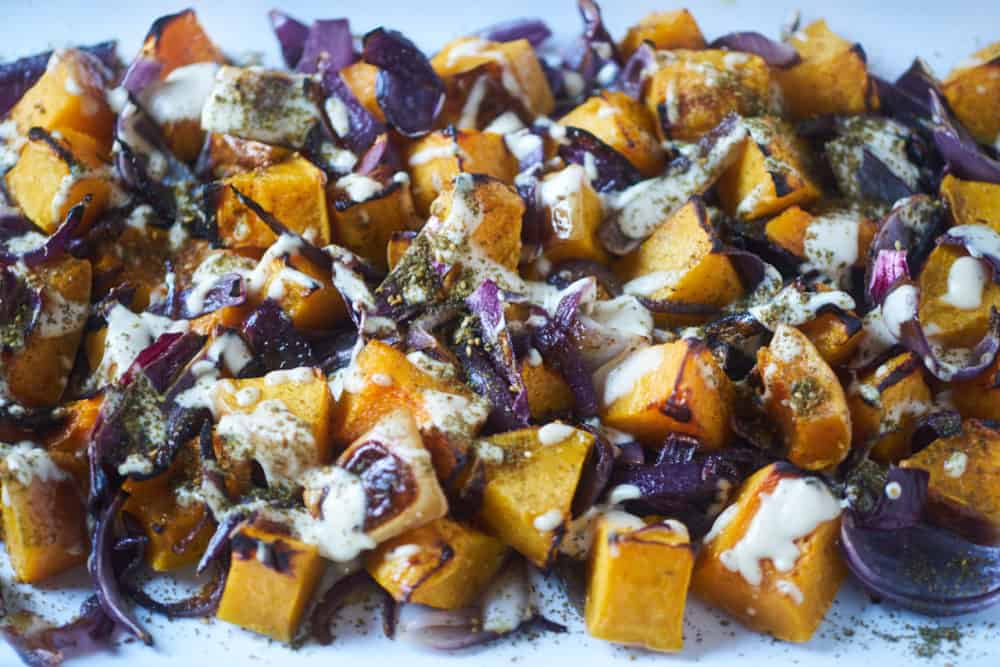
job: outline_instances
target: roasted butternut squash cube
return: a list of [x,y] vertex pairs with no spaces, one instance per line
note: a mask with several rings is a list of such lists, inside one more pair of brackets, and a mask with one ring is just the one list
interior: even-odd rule
[[995,481],[1000,477],[1000,433],[995,426],[976,420],[965,420],[960,434],[937,440],[913,456],[900,462],[902,467],[922,469],[930,473],[927,511],[931,520],[945,528],[960,533],[977,544],[1000,545],[1000,489]]
[[[431,208],[432,219],[423,228],[423,233],[466,236],[469,243],[487,258],[512,271],[516,269],[520,260],[521,246],[521,226],[525,209],[523,200],[511,186],[489,176],[459,174],[452,182],[435,200]],[[475,215],[477,220],[472,233],[468,233],[469,215]]]
[[518,172],[518,162],[508,149],[502,135],[468,129],[464,130],[445,129],[433,132],[409,144],[404,151],[404,158],[409,167],[413,200],[417,211],[422,217],[426,217],[435,198],[443,191],[447,190],[456,175],[461,172],[489,175],[510,185]]
[[976,52],[972,57],[955,68],[941,83],[941,88],[953,112],[979,143],[994,144],[1000,136],[1000,120],[996,111],[996,100],[1000,94],[1000,42],[996,42]]
[[254,300],[272,299],[280,305],[296,327],[304,329],[330,329],[348,318],[348,314],[343,299],[331,281],[329,268],[319,267],[301,255],[291,255],[265,260],[263,285]]
[[[93,292],[95,301],[103,297],[120,284],[126,282],[136,289],[131,304],[136,310],[146,310],[153,295],[164,289],[166,274],[166,265],[171,256],[169,231],[145,223],[143,227],[128,225],[117,238],[99,241],[92,257],[94,280]],[[133,214],[133,221],[144,220],[138,216],[148,214],[152,220],[152,209],[146,207]],[[172,262],[177,266],[176,255]]]
[[990,268],[980,260],[970,257],[964,249],[957,246],[939,245],[930,254],[918,278],[920,290],[919,318],[929,336],[937,342],[950,347],[974,347],[988,331],[991,306],[1000,308],[1000,287],[990,279]]
[[687,594],[694,562],[694,553],[686,527],[674,520],[646,525],[641,519],[621,512],[611,512],[597,520],[588,569],[587,595],[584,615],[588,633],[597,638],[617,643],[638,646],[657,651],[676,652],[683,648],[683,620]]
[[5,447],[0,464],[3,499],[2,507],[4,539],[15,577],[23,583],[36,583],[83,563],[86,559],[88,551],[85,514],[80,494],[71,475],[58,466],[46,451],[27,442]]
[[57,404],[65,389],[74,363],[89,311],[91,284],[91,264],[87,261],[68,256],[59,260],[43,264],[27,270],[26,278],[30,284],[42,286],[43,307],[38,323],[20,348],[5,357],[0,372],[6,383],[10,397],[29,408]]
[[546,258],[555,264],[568,259],[590,259],[600,262],[608,262],[608,255],[597,236],[597,232],[602,219],[602,206],[600,197],[591,186],[585,170],[581,166],[573,164],[544,178],[539,187],[539,197],[544,208],[548,229],[544,244]]
[[647,83],[643,100],[652,115],[659,120],[657,127],[661,139],[693,141],[717,125],[727,114],[735,112],[743,116],[755,116],[768,112],[770,105],[770,71],[763,59],[756,55],[712,49],[695,50],[680,50],[657,52],[657,68]]
[[[797,257],[809,262],[810,266],[835,281],[842,282],[848,277],[851,267],[863,267],[867,259],[869,246],[878,228],[878,224],[861,212],[852,209],[832,208],[811,214],[796,206],[791,206],[765,224],[765,235],[770,242]],[[856,238],[856,244],[848,241]]]
[[[411,412],[396,405],[395,410],[378,421],[373,428],[362,435],[339,456],[337,464],[360,479],[368,500],[365,516],[364,531],[375,543],[379,543],[442,517],[447,513],[448,505],[435,473],[430,454],[425,447],[417,424]],[[325,493],[312,493],[307,490],[304,499],[307,506],[317,515]]]
[[751,629],[791,642],[805,642],[811,638],[822,621],[847,573],[838,544],[841,511],[839,503],[819,478],[805,477],[786,464],[777,463],[763,468],[745,481],[736,501],[719,516],[704,542],[695,564],[692,579],[692,591],[705,602],[726,612]]
[[776,329],[769,345],[758,350],[757,365],[765,388],[764,409],[779,427],[786,449],[786,457],[795,465],[810,470],[825,470],[837,465],[847,456],[851,446],[851,417],[842,387],[836,375],[807,337],[794,327],[782,324]]
[[402,231],[391,234],[386,247],[386,266],[390,271],[394,269],[409,249],[417,233],[410,231]]
[[367,111],[381,122],[385,122],[385,117],[376,97],[376,82],[378,71],[377,67],[360,60],[340,70],[339,75],[351,90],[353,94]]
[[599,395],[601,402],[600,417],[605,424],[632,434],[648,447],[659,447],[669,433],[685,433],[697,437],[706,449],[717,449],[726,445],[730,434],[730,412],[731,384],[706,344],[692,339],[682,340],[644,348],[629,353],[622,359],[613,360],[600,370]]
[[625,292],[638,296],[673,302],[678,306],[674,313],[656,313],[658,324],[675,326],[699,323],[714,315],[725,306],[739,298],[745,291],[740,276],[728,256],[722,254],[724,246],[710,222],[706,208],[699,198],[692,198],[653,232],[638,248],[621,259],[615,266],[615,272],[626,282]]
[[919,358],[908,352],[894,357],[866,375],[859,378],[849,397],[853,438],[859,445],[872,442],[871,457],[881,462],[894,463],[910,455],[910,441],[918,419],[930,409],[932,398],[931,392],[925,380]]
[[575,406],[575,397],[570,387],[559,373],[543,362],[539,353],[536,359],[531,356],[521,362],[520,371],[526,389],[529,408],[533,420],[540,421],[569,412]]
[[198,19],[194,10],[187,9],[177,13],[160,17],[154,22],[146,36],[139,54],[161,64],[159,75],[163,80],[175,69],[194,63],[205,62],[224,63],[225,59],[222,53],[205,32]]
[[328,198],[330,202],[330,218],[336,242],[366,259],[375,266],[383,270],[387,269],[387,247],[395,232],[417,230],[422,223],[416,214],[408,180],[394,181],[387,187],[358,192],[352,189],[356,185],[352,179],[367,178],[350,175],[341,179],[328,190]]
[[976,377],[969,380],[955,380],[949,386],[952,402],[961,415],[965,418],[974,418],[986,420],[995,419],[1000,413],[1000,357],[993,364]]
[[87,489],[89,484],[89,462],[87,450],[92,432],[103,403],[103,396],[97,395],[92,397],[73,401],[62,406],[66,416],[62,426],[57,430],[46,435],[43,444],[50,456],[60,468],[72,474],[77,482],[78,488]]
[[819,313],[817,317],[797,327],[814,345],[822,358],[832,367],[844,365],[851,359],[864,337],[862,320],[852,312],[834,309]]
[[948,173],[941,181],[940,194],[949,208],[956,225],[984,224],[989,226],[1000,234],[1000,184],[961,180]]
[[218,416],[215,432],[216,452],[224,467],[232,469],[256,460],[270,485],[298,484],[302,473],[309,467],[326,463],[331,459],[332,442],[330,428],[333,405],[326,379],[318,369],[299,368],[285,371],[273,371],[263,377],[220,381],[213,390],[214,413]]
[[643,176],[650,177],[659,175],[665,164],[665,156],[657,136],[656,119],[640,102],[621,92],[604,91],[581,104],[560,119],[560,125],[583,129],[623,155]]
[[718,184],[718,192],[724,208],[728,214],[747,220],[776,214],[792,205],[807,205],[818,199],[821,193],[811,176],[807,150],[790,125],[772,115],[743,120],[750,135],[736,161],[722,176]]
[[317,586],[324,569],[324,563],[314,547],[286,536],[251,526],[243,526],[232,538],[232,559],[228,576],[217,613],[219,619],[283,642],[289,642],[294,638],[306,606]]
[[877,94],[867,69],[866,56],[860,45],[848,42],[831,31],[824,20],[818,20],[793,35],[789,42],[799,53],[801,60],[798,64],[786,69],[776,69],[773,74],[780,85],[786,111],[796,118],[805,118],[828,114],[855,114],[876,110],[878,106]]
[[587,432],[555,422],[542,427],[518,430],[492,436],[475,451],[484,468],[485,482],[479,517],[486,529],[539,567],[548,569],[557,555],[571,517],[571,505],[583,468],[594,442],[594,436]]
[[435,366],[415,354],[409,355],[378,340],[370,340],[361,351],[342,379],[342,389],[337,397],[331,421],[335,442],[345,445],[355,441],[385,416],[400,407],[409,408],[415,417],[426,447],[431,453],[439,478],[447,480],[463,461],[469,439],[475,436],[485,422],[491,405],[470,391],[466,385],[453,376],[440,373]]
[[497,78],[505,91],[520,103],[530,116],[549,115],[555,107],[555,101],[543,69],[534,49],[528,41],[524,39],[507,42],[493,42],[473,37],[461,37],[446,44],[431,60],[431,65],[442,79],[468,72],[484,65],[495,65]]
[[31,132],[16,164],[6,173],[5,180],[9,193],[29,219],[50,234],[64,221],[70,210],[90,194],[91,200],[86,209],[84,223],[88,225],[105,209],[111,193],[111,182],[107,164],[103,160],[103,152],[94,139],[89,136],[70,129],[64,129],[53,135],[41,130]]
[[168,470],[164,473],[148,480],[138,481],[127,478],[122,487],[129,495],[123,509],[137,519],[142,526],[148,539],[145,556],[147,562],[152,569],[159,572],[173,571],[182,567],[195,564],[200,558],[214,532],[214,521],[205,517],[206,510],[203,503],[195,502],[186,503],[179,501],[176,492],[178,488],[191,483],[195,479],[200,461],[197,449],[192,442],[192,446],[183,447]]
[[509,549],[501,541],[472,527],[448,518],[441,518],[385,542],[365,557],[365,567],[374,579],[398,602],[420,604],[441,609],[455,609],[467,606],[479,599],[504,562]]
[[651,42],[653,47],[658,50],[690,49],[691,50],[705,49],[705,40],[699,27],[692,14],[686,8],[677,10],[652,12],[629,28],[620,45],[622,57],[627,59],[636,51],[643,42]]
[[54,52],[44,74],[24,95],[10,111],[10,118],[14,120],[21,135],[26,136],[33,127],[39,127],[50,133],[69,130],[90,137],[96,154],[103,157],[109,154],[111,147],[114,116],[105,98],[106,75],[104,67],[96,57],[84,51],[73,49],[61,49]]
[[322,171],[303,157],[297,155],[287,160],[255,171],[237,174],[223,180],[216,215],[220,236],[229,247],[241,247],[268,248],[277,237],[252,211],[241,204],[230,188],[235,187],[292,230],[319,246],[326,245],[332,241],[325,194],[326,178]]
[[289,149],[260,142],[243,139],[226,134],[208,133],[198,163],[199,168],[206,174],[216,179],[224,179],[238,173],[267,167],[284,160],[293,155]]

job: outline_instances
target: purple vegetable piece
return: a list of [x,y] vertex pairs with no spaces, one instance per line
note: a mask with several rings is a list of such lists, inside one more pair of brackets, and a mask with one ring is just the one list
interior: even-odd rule
[[[198,591],[188,597],[176,601],[164,602],[156,599],[140,587],[130,583],[123,583],[124,593],[139,606],[172,619],[179,618],[202,618],[215,616],[224,591],[229,567],[221,564],[216,570],[212,578]],[[203,522],[208,520],[207,512],[203,517]]]
[[[578,8],[584,23],[584,31],[567,56],[567,63],[584,79],[585,87],[589,89],[607,65],[615,66],[615,77],[621,63],[620,56],[615,42],[604,25],[599,5],[593,0],[578,0]],[[605,82],[611,84],[613,80]]]
[[939,410],[923,416],[918,419],[910,440],[910,452],[916,453],[922,450],[938,439],[950,437],[959,434],[962,430],[962,416],[955,410]]
[[[0,117],[3,117],[38,80],[45,71],[53,52],[47,51],[34,55],[25,57],[11,62],[0,64]],[[83,51],[87,52],[94,56],[106,67],[111,70],[116,70],[121,66],[117,54],[117,42],[109,41],[90,46],[78,47]]]
[[12,214],[0,214],[0,243],[6,243],[9,239],[32,232],[40,233],[44,234],[44,230],[34,225],[31,221],[19,214],[10,213]]
[[[881,222],[875,237],[870,245],[866,271],[865,285],[869,288],[875,284],[874,270],[878,263],[879,254],[884,251],[904,250],[907,267],[910,275],[918,275],[927,257],[935,245],[935,239],[945,229],[946,221],[940,204],[927,195],[919,194],[900,201],[895,205]],[[868,292],[869,303],[873,305],[880,303],[893,284],[883,285],[885,290],[876,302]]]
[[932,134],[935,145],[952,173],[963,179],[1000,184],[1000,162],[989,157],[969,135],[960,131],[956,122],[952,120],[940,96],[932,91],[930,95],[932,114],[934,124]]
[[986,262],[991,269],[993,282],[1000,283],[1000,234],[985,224],[971,224],[952,227],[937,240],[939,244],[958,246],[965,248],[971,257],[978,258]]
[[0,264],[0,331],[3,335],[0,350],[6,353],[21,349],[36,326],[42,310],[42,293],[38,290],[34,289],[13,270],[6,266]]
[[868,198],[876,199],[891,204],[910,196],[915,193],[906,182],[902,179],[887,165],[868,149],[864,147],[861,163],[858,168],[856,177],[860,186],[861,194]]
[[408,137],[417,137],[428,133],[443,105],[445,96],[444,85],[422,52],[409,40],[399,32],[378,28],[365,35],[363,42],[363,60],[379,68],[376,83],[376,98],[387,119],[399,132]]
[[791,67],[799,63],[801,59],[795,48],[786,43],[774,41],[760,33],[751,31],[729,33],[718,38],[711,43],[708,48],[716,49],[723,48],[735,51],[755,54],[763,59],[768,65],[781,68]]
[[120,85],[131,94],[138,95],[148,86],[159,79],[163,67],[161,62],[141,54],[129,65]]
[[326,63],[325,67],[327,71],[335,73],[354,62],[355,56],[352,36],[349,22],[346,18],[332,20],[317,20],[311,26],[304,44],[302,55],[296,66],[297,71],[305,73],[316,73],[319,69],[320,62]]
[[927,491],[928,473],[924,470],[893,468],[889,470],[887,482],[872,508],[865,512],[849,509],[842,520],[841,543],[849,569],[872,593],[893,603],[929,615],[955,615],[983,609],[1000,601],[1000,549],[972,544],[948,531],[921,522]]
[[597,415],[597,397],[592,378],[574,341],[576,330],[579,325],[578,312],[583,299],[593,288],[593,283],[588,280],[581,280],[565,290],[553,316],[541,327],[534,331],[533,339],[535,347],[549,360],[570,386],[575,398],[574,412],[578,418],[584,419]]
[[122,377],[121,384],[127,387],[141,372],[159,394],[166,394],[181,372],[204,346],[206,337],[189,332],[187,333],[164,333],[138,355],[131,366]]
[[[78,649],[73,653],[79,653],[79,649],[88,644],[103,643],[108,639],[115,625],[104,612],[94,595],[85,600],[77,616],[66,624],[53,627],[33,614],[29,632],[24,632],[14,624],[5,623],[0,630],[4,638],[25,664],[34,667],[52,667],[62,664],[66,656],[63,649]],[[0,599],[0,610],[6,612]]]
[[310,617],[310,628],[313,636],[320,645],[327,646],[332,644],[334,638],[331,631],[331,626],[338,612],[347,602],[350,595],[372,580],[366,571],[360,571],[346,576],[335,583],[326,591],[314,608]]
[[596,178],[592,180],[593,187],[599,192],[623,190],[642,180],[642,176],[634,166],[620,153],[587,131],[576,127],[566,127],[567,142],[559,146],[558,153],[565,161],[586,167],[591,161],[596,169]]
[[646,72],[655,62],[655,49],[647,42],[643,42],[630,57],[620,71],[612,88],[623,92],[636,99],[640,99],[642,86]]
[[[388,181],[392,175],[398,172],[401,168],[400,159],[393,145],[386,134],[380,134],[374,142],[362,156],[354,172],[381,181]],[[390,183],[389,187],[395,185]]]
[[513,422],[525,427],[530,420],[527,391],[519,369],[513,346],[504,315],[504,305],[501,300],[499,287],[491,280],[486,280],[470,295],[466,298],[466,304],[471,312],[479,317],[481,332],[496,372],[506,379],[508,393],[513,394],[510,409]]
[[597,430],[583,427],[595,435],[595,442],[586,461],[574,495],[571,508],[573,517],[578,517],[582,515],[596,503],[608,486],[615,463],[615,449]]
[[88,561],[88,567],[95,584],[99,603],[106,614],[117,624],[122,626],[132,635],[147,645],[153,645],[152,636],[143,628],[129,608],[120,585],[119,576],[114,564],[115,526],[126,497],[124,493],[118,493],[97,517],[93,531],[93,546]]
[[0,249],[0,264],[12,264],[20,261],[31,268],[61,257],[67,252],[69,245],[73,238],[77,236],[84,219],[86,209],[92,198],[89,194],[84,197],[83,201],[70,209],[66,218],[49,238],[39,247],[19,255],[12,253],[5,249]]
[[520,18],[492,25],[477,31],[475,34],[483,39],[496,42],[507,42],[526,39],[533,47],[537,48],[551,37],[552,33],[546,23],[542,19]]
[[186,289],[180,293],[178,319],[191,319],[214,312],[223,308],[241,305],[246,302],[247,294],[245,282],[242,275],[231,273],[219,277],[213,285],[202,295],[200,307],[196,310],[192,310],[189,306],[187,297],[191,294],[193,288]]
[[295,68],[301,60],[306,41],[310,31],[309,27],[291,16],[277,9],[271,9],[268,14],[271,25],[280,46],[285,65],[290,68]]
[[308,342],[294,327],[290,319],[276,302],[271,299],[267,299],[248,316],[243,326],[242,333],[252,349],[256,352],[254,361],[249,366],[261,365],[264,372],[281,369],[287,369],[314,365],[314,352]]
[[[356,154],[362,154],[371,147],[379,135],[385,134],[386,129],[385,124],[374,117],[357,99],[351,90],[339,75],[322,64],[320,70],[322,74],[324,87],[330,96],[338,98],[345,108],[347,117],[349,130],[346,135],[341,138],[347,145],[350,150]],[[387,146],[387,150],[391,150],[391,146]]]
[[873,303],[881,303],[892,287],[902,280],[910,280],[910,275],[905,250],[897,250],[881,249],[876,257],[867,288],[870,299]]

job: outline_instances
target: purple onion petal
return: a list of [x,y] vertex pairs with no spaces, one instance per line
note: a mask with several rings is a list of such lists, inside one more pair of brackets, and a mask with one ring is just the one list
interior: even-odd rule
[[379,68],[376,83],[376,98],[387,120],[400,132],[409,138],[421,136],[432,130],[434,122],[444,103],[445,95],[444,85],[422,52],[408,39],[399,32],[378,28],[365,35],[363,42],[363,57],[366,62]]
[[352,36],[349,21],[345,19],[335,19],[331,20],[316,20],[309,29],[300,59],[296,66],[296,71],[304,73],[314,73],[318,71],[320,62],[324,62],[327,70],[335,73],[354,62],[355,56]]
[[268,14],[273,31],[279,43],[284,61],[287,67],[294,68],[299,64],[307,38],[310,32],[309,27],[291,16],[277,9],[271,9]]
[[791,67],[799,63],[801,59],[796,49],[789,44],[772,40],[760,33],[751,31],[729,33],[718,38],[710,44],[709,48],[716,49],[723,48],[735,51],[755,54],[763,59],[768,65],[781,68]]
[[932,91],[930,95],[934,126],[932,134],[935,145],[945,161],[950,172],[963,179],[1000,184],[1000,162],[989,157],[970,136],[963,136],[956,125],[951,119],[942,100],[936,92]]
[[643,42],[629,58],[618,74],[612,89],[621,91],[636,99],[640,99],[642,86],[646,73],[650,67],[654,65],[656,56],[654,48],[647,42]]
[[592,162],[596,170],[596,178],[592,179],[592,185],[599,192],[606,192],[616,190],[623,190],[642,180],[642,176],[627,158],[589,132],[580,128],[571,126],[566,128],[566,142],[559,147],[559,155],[567,162],[586,167]]
[[520,18],[492,25],[479,30],[475,34],[483,39],[496,42],[507,42],[526,39],[533,47],[537,48],[551,37],[552,33],[546,23],[542,19]]
[[871,303],[881,303],[893,286],[902,280],[910,280],[910,275],[907,260],[907,253],[904,249],[897,250],[883,249],[878,252],[871,273],[871,277],[867,287]]

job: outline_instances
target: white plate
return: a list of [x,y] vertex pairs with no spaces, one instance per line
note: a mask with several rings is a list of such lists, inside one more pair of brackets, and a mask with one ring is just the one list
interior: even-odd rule
[[[548,663],[585,667],[641,661],[650,664],[751,665],[806,665],[813,667],[868,664],[947,664],[992,667],[1000,664],[1000,609],[955,619],[938,621],[874,605],[851,584],[846,585],[813,642],[802,646],[782,643],[746,631],[692,600],[687,609],[684,653],[672,658],[620,648],[587,638],[578,617],[565,603],[554,602],[554,618],[570,625],[570,634],[536,639],[520,638],[457,656],[434,654],[382,638],[377,613],[357,605],[338,626],[338,639],[333,647],[308,646],[294,651],[218,621],[169,621],[140,612],[140,617],[157,639],[152,650],[132,642],[122,642],[112,651],[73,663],[81,665],[283,665],[342,664],[430,666],[473,660],[480,667]],[[824,16],[835,31],[864,45],[873,71],[889,77],[899,75],[918,54],[940,75],[976,50],[1000,37],[1000,3],[959,0],[940,2],[885,0],[876,3],[854,0],[820,3],[715,0],[689,3],[708,39],[728,31],[754,29],[773,36],[797,7],[806,21]],[[227,0],[193,3],[210,35],[229,52],[263,51],[271,61],[277,58],[276,44],[266,20],[266,11],[276,5],[303,19],[349,16],[356,33],[381,25],[400,29],[430,52],[454,36],[494,22],[520,16],[544,17],[561,37],[576,35],[580,25],[573,0],[511,0],[483,3],[452,0],[380,1],[340,0],[336,2]],[[3,0],[0,4],[0,58],[6,59],[56,46],[118,38],[125,58],[132,56],[153,18],[182,8],[181,4],[156,0],[125,2],[50,0],[41,1]],[[613,35],[620,36],[626,27],[650,10],[674,7],[678,4],[644,0],[604,0],[604,15]],[[53,592],[51,604],[41,604],[42,611],[67,613],[87,592],[79,576],[59,583],[71,586],[69,593]],[[936,649],[929,639],[941,627],[958,627],[961,642],[943,641]],[[0,665],[18,664],[11,650],[0,645]],[[0,574],[9,582],[9,570],[4,566]]]

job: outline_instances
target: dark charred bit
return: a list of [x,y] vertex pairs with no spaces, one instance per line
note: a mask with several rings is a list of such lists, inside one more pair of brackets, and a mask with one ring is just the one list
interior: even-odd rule
[[368,500],[364,528],[367,532],[392,519],[409,506],[416,494],[416,485],[408,466],[381,443],[374,441],[368,441],[353,449],[343,466],[347,470],[359,476]]
[[454,548],[449,544],[439,540],[433,545],[432,550],[438,552],[438,562],[416,581],[405,590],[402,602],[409,602],[412,595],[417,590],[431,577],[441,570],[454,556]]
[[783,197],[793,192],[794,188],[789,184],[786,173],[780,171],[770,172],[771,178],[774,185],[775,191],[777,197]]
[[41,141],[47,144],[71,170],[75,170],[79,167],[79,163],[70,151],[58,141],[47,131],[40,127],[31,127],[28,133],[28,139],[34,142]]

